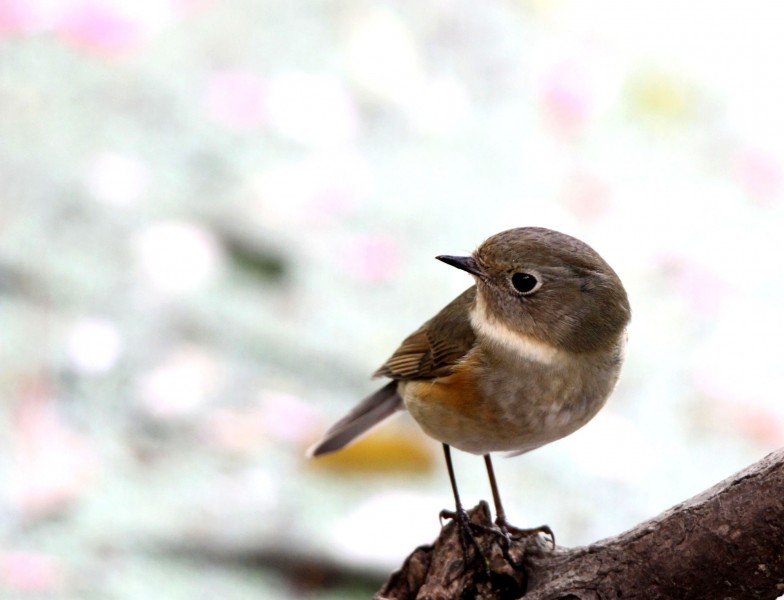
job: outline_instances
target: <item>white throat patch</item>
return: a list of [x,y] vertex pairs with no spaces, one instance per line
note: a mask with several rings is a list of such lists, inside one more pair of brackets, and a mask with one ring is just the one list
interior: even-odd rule
[[470,321],[477,335],[490,340],[525,359],[545,364],[553,364],[564,359],[563,351],[549,344],[541,342],[527,335],[517,332],[498,320],[490,318],[487,312],[487,308],[478,291],[475,304],[470,313]]

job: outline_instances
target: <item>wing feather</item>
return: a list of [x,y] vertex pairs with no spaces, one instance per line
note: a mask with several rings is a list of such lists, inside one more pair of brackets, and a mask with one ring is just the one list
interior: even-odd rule
[[431,379],[449,374],[454,366],[471,348],[475,341],[475,335],[470,323],[469,312],[474,305],[476,290],[474,285],[457,297],[432,318],[403,341],[400,346],[386,362],[376,372],[373,376],[384,376],[396,379]]

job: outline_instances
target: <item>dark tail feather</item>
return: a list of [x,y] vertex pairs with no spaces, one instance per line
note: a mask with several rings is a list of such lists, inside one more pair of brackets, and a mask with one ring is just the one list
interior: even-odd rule
[[397,393],[397,381],[392,381],[366,398],[349,412],[346,416],[334,424],[324,435],[321,440],[308,450],[307,455],[313,457],[339,450],[372,427],[403,407],[402,399]]

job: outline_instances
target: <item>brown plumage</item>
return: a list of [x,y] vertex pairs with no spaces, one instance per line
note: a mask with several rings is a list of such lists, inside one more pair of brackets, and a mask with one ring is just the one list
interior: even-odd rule
[[468,309],[473,305],[476,293],[476,287],[472,286],[450,303],[437,314],[404,340],[391,357],[375,372],[374,377],[384,376],[394,379],[432,379],[449,374],[457,362],[464,357],[474,344],[476,338],[468,317]]
[[[506,451],[520,454],[561,438],[587,423],[601,408],[612,391],[619,376],[630,310],[626,293],[616,273],[591,247],[575,238],[544,228],[517,228],[490,237],[469,257],[440,256],[440,260],[474,275],[476,285],[466,290],[408,337],[374,375],[392,379],[330,428],[309,453],[314,456],[337,450],[397,410],[406,408],[426,433],[444,444],[448,466],[452,475],[448,446],[485,456],[492,481],[489,452]],[[505,523],[496,488],[492,488],[499,519]]]

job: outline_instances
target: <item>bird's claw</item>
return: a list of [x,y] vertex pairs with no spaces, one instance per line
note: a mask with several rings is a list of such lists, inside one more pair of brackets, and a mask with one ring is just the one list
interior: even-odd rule
[[490,529],[483,526],[472,522],[466,510],[461,507],[454,511],[446,509],[442,510],[439,514],[439,518],[442,522],[446,519],[454,521],[457,528],[465,564],[467,565],[471,563],[470,546],[474,548],[477,557],[481,557],[484,561],[484,554],[481,546],[474,535],[473,529],[485,530]]
[[519,528],[509,524],[505,517],[498,517],[495,522],[503,537],[509,541],[512,539],[520,539],[541,534],[545,535],[549,538],[553,551],[556,547],[555,535],[551,528],[546,524],[533,528]]

